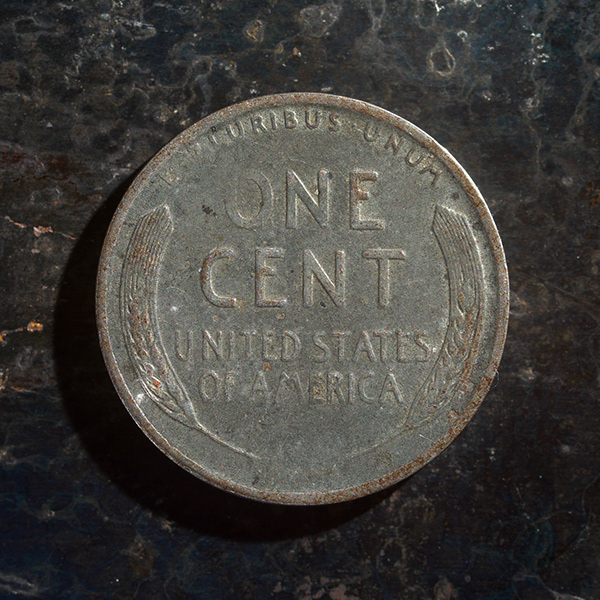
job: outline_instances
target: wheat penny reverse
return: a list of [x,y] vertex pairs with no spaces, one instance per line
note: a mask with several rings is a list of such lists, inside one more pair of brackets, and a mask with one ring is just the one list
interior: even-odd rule
[[478,408],[496,372],[505,339],[508,309],[507,271],[501,243],[487,206],[471,179],[451,155],[424,132],[398,116],[361,101],[325,94],[299,93],[257,98],[219,111],[184,131],[151,160],[129,189],[113,219],[103,250],[98,277],[97,312],[102,350],[113,381],[127,409],[146,435],[177,464],[204,480],[231,492],[268,502],[302,504],[338,502],[369,494],[407,477],[437,455],[456,437]]

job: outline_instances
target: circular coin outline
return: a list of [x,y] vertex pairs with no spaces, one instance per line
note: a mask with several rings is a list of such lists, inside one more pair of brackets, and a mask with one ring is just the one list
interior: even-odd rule
[[[116,210],[105,238],[99,263],[96,293],[96,315],[101,349],[112,381],[123,403],[137,424],[156,446],[177,464],[200,479],[226,491],[255,500],[280,504],[303,505],[328,504],[356,499],[381,490],[410,476],[443,451],[465,427],[480,406],[492,383],[499,365],[507,334],[509,308],[509,286],[508,273],[502,243],[491,214],[480,192],[466,171],[448,151],[421,129],[396,114],[361,100],[323,93],[298,92],[265,96],[241,102],[213,113],[189,127],[164,146],[147,164],[131,185]],[[208,132],[215,126],[253,110],[278,107],[292,104],[310,106],[319,105],[352,111],[381,120],[403,131],[442,162],[459,183],[476,210],[489,240],[498,283],[495,337],[489,361],[478,386],[462,413],[450,425],[446,433],[414,460],[381,477],[368,482],[330,491],[292,492],[267,491],[236,483],[205,468],[190,459],[170,443],[152,424],[136,403],[126,384],[126,380],[111,346],[108,324],[108,276],[111,253],[130,209],[146,181],[159,171],[162,164],[176,150],[189,140]]]

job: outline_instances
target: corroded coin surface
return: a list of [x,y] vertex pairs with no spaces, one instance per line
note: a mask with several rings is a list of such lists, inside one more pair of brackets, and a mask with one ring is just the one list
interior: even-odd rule
[[129,189],[112,222],[102,254],[97,291],[98,322],[103,352],[114,384],[131,415],[151,440],[178,464],[203,479],[229,491],[268,502],[311,504],[349,500],[378,490],[414,473],[452,441],[478,408],[497,369],[506,333],[508,302],[507,272],[500,239],[482,196],[460,165],[428,135],[398,116],[363,102],[330,95],[302,93],[264,97],[236,105],[209,116],[183,132],[151,161]]

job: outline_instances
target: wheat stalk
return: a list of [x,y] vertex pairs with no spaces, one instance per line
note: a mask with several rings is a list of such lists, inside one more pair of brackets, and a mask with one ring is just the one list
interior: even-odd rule
[[126,347],[146,395],[169,416],[189,427],[199,430],[218,443],[234,451],[252,457],[256,456],[221,439],[199,422],[190,398],[177,376],[156,334],[158,327],[155,304],[159,267],[173,229],[170,211],[166,205],[155,209],[141,217],[135,227],[127,250],[122,274],[120,294],[122,317],[125,328]]
[[148,396],[162,409],[174,418],[186,424],[190,424],[194,417],[183,389],[176,380],[157,342],[154,304],[156,295],[156,285],[159,266],[169,238],[173,230],[169,209],[165,205],[142,216],[135,226],[127,251],[121,281],[121,307],[126,334],[127,348],[143,388]]
[[450,289],[449,298],[449,324],[442,347],[429,376],[417,394],[408,412],[405,422],[407,427],[416,427],[432,417],[451,402],[468,385],[473,366],[473,362],[479,347],[482,323],[482,273],[476,249],[475,241],[464,216],[444,207],[436,207],[433,223],[433,229],[445,260],[448,272]]

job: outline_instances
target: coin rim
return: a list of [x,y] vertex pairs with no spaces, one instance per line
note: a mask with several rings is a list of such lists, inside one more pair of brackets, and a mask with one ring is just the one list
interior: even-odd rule
[[[381,490],[411,475],[439,454],[457,437],[474,415],[488,392],[498,368],[506,338],[509,309],[509,284],[507,266],[501,240],[492,216],[480,192],[466,171],[448,151],[421,129],[396,114],[366,102],[337,95],[308,92],[299,92],[265,96],[244,101],[215,112],[189,127],[164,146],[147,164],[128,189],[116,210],[105,238],[100,257],[96,288],[96,316],[101,349],[110,377],[123,403],[137,424],[158,448],[180,466],[197,477],[222,489],[252,499],[270,503],[300,505],[328,504],[356,499]],[[498,277],[498,302],[496,336],[489,362],[480,383],[471,400],[445,434],[423,453],[406,465],[381,477],[362,484],[330,491],[308,492],[282,492],[266,491],[239,484],[211,472],[190,459],[173,446],[156,429],[137,405],[128,390],[110,343],[107,314],[108,270],[111,253],[130,208],[144,184],[173,152],[192,138],[227,120],[253,110],[291,104],[322,105],[354,111],[380,119],[406,132],[441,161],[457,179],[477,210],[490,242]]]

